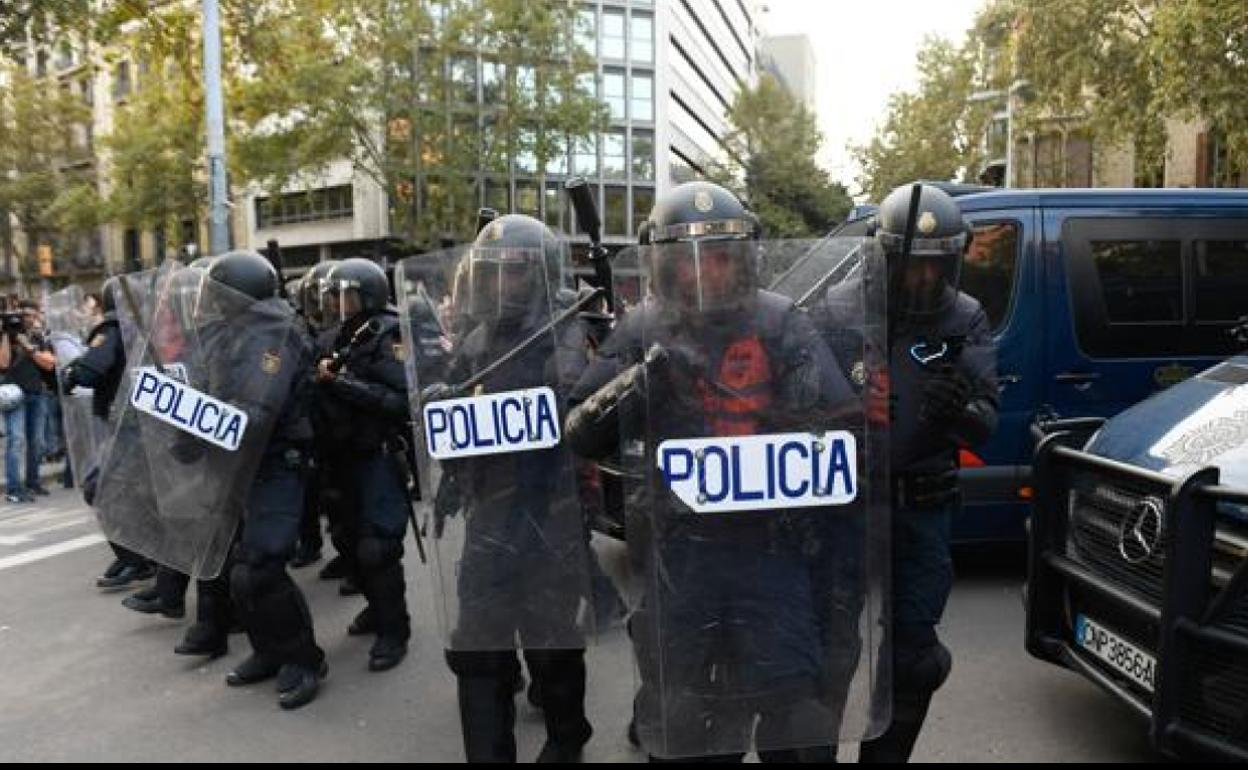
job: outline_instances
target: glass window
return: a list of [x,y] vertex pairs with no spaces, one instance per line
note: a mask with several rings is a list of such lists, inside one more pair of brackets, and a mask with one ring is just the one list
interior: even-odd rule
[[1003,329],[1009,310],[1013,289],[1019,242],[1019,225],[1013,222],[974,224],[974,238],[964,259],[960,288],[978,300],[984,309],[994,332]]
[[597,141],[596,137],[577,139],[575,153],[573,159],[573,173],[590,177],[597,176],[598,171],[597,150]]
[[655,195],[654,190],[649,188],[633,188],[633,214],[632,218],[633,224],[633,233],[638,233],[642,224],[648,217],[654,205]]
[[653,18],[647,15],[633,13],[630,22],[630,32],[631,60],[637,62],[649,63],[653,61]]
[[481,153],[483,170],[502,173],[507,173],[508,154],[506,131],[493,118],[487,118],[483,127]]
[[604,222],[605,234],[623,236],[628,234],[627,229],[628,222],[627,211],[627,189],[622,187],[607,187],[605,199],[605,217]]
[[623,10],[604,9],[602,16],[601,56],[605,59],[614,59],[621,60],[625,58],[625,19]]
[[546,140],[547,150],[546,173],[552,175],[563,175],[567,173],[568,168],[567,145],[566,140],[563,136],[547,135]]
[[612,119],[623,120],[626,116],[626,104],[625,75],[623,71],[609,69],[604,71],[603,78],[603,99],[609,106]]
[[516,185],[516,212],[535,217],[540,216],[538,187],[536,183],[531,181],[518,181]]
[[634,130],[632,134],[632,175],[635,180],[646,181],[654,181],[654,147],[653,132]]
[[487,106],[501,104],[505,99],[505,64],[498,62],[484,60],[482,70],[482,95],[483,101]]
[[591,56],[597,57],[596,32],[597,23],[595,10],[591,8],[578,10],[576,22],[575,35],[577,44],[587,53]]
[[491,179],[485,181],[485,206],[494,209],[500,213],[509,213],[511,209],[509,184],[506,180],[495,180]]
[[120,99],[128,95],[131,89],[130,72],[130,67],[128,62],[120,62],[116,68],[113,94],[115,99]]
[[580,92],[585,95],[596,99],[598,95],[597,80],[596,72],[586,72],[578,76],[577,81],[577,87]]
[[613,179],[623,179],[626,175],[626,139],[623,131],[612,131],[604,136],[603,149],[603,160],[602,169],[604,178]]
[[1248,240],[1233,241],[1197,241],[1195,245],[1195,260],[1193,281],[1195,290],[1195,304],[1194,313],[1196,321],[1215,322],[1235,321],[1245,314],[1244,296],[1248,296]]
[[517,133],[517,145],[515,153],[515,168],[517,173],[528,174],[534,174],[537,170],[537,163],[534,148],[536,137],[535,131],[530,128],[522,128]]
[[1091,250],[1108,320],[1112,324],[1149,323],[1181,323],[1183,318],[1181,247],[1179,241],[1143,240],[1139,241],[1091,241]]
[[548,183],[545,188],[544,195],[544,212],[543,221],[550,227],[557,230],[562,230],[562,222],[563,198],[561,186],[557,183]]
[[653,104],[653,76],[649,74],[634,73],[632,79],[632,94],[631,107],[633,120],[642,121],[653,121],[654,117]]
[[450,84],[449,90],[452,101],[475,104],[477,100],[477,82],[476,62],[475,58],[459,57],[451,61],[449,70]]
[[536,97],[536,76],[533,66],[521,65],[517,67],[516,79],[517,97],[523,100],[530,100]]

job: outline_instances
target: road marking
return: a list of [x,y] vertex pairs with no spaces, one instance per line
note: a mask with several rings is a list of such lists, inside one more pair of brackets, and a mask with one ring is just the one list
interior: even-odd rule
[[7,557],[0,559],[0,571],[53,557],[94,545],[106,541],[102,534],[92,534]]
[[0,536],[0,546],[14,546],[24,544],[30,541],[30,537],[23,535],[16,536]]

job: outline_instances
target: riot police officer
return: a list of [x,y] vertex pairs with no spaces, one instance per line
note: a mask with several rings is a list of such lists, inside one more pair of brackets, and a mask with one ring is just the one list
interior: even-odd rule
[[402,558],[404,537],[410,511],[401,452],[408,416],[407,385],[401,355],[400,329],[396,313],[388,304],[389,287],[384,271],[370,260],[352,257],[331,268],[321,289],[321,307],[327,321],[337,322],[332,356],[323,356],[316,367],[317,401],[327,430],[326,441],[332,448],[329,459],[334,484],[342,494],[340,522],[334,526],[335,544],[354,544],[355,567],[369,606],[352,622],[352,634],[376,633],[369,655],[368,669],[376,672],[393,668],[405,658],[410,631]]
[[[820,692],[827,674],[821,628],[827,597],[817,594],[811,578],[811,560],[828,557],[817,522],[826,514],[818,507],[787,510],[788,503],[765,499],[765,487],[739,498],[758,500],[729,513],[706,513],[690,507],[712,504],[709,489],[722,500],[726,475],[683,498],[674,493],[673,474],[656,472],[663,449],[688,440],[707,450],[689,448],[686,477],[714,451],[725,458],[740,450],[720,446],[741,437],[759,438],[832,426],[837,412],[857,400],[807,317],[790,300],[759,288],[760,228],[757,219],[727,190],[705,181],[682,184],[657,201],[640,235],[650,295],[619,323],[572,392],[574,407],[566,423],[567,439],[580,454],[600,459],[620,447],[643,444],[645,454],[631,463],[640,480],[625,504],[630,554],[644,583],[642,600],[629,622],[641,683],[634,708],[635,733],[654,757],[738,760],[754,745],[764,761],[794,761],[800,757],[790,750],[827,742],[838,727]],[[814,446],[797,449],[812,457]]]
[[[451,552],[437,561],[458,564],[455,574],[436,574],[454,609],[445,658],[456,677],[465,752],[468,762],[516,762],[514,693],[521,678],[517,649],[522,649],[542,710],[547,735],[538,762],[577,762],[593,731],[585,713],[585,618],[577,614],[590,597],[590,558],[573,456],[562,444],[531,445],[518,435],[492,453],[462,456],[442,455],[434,505],[434,548]],[[450,384],[425,387],[422,396],[428,414],[447,415],[436,402],[445,397],[478,398],[513,407],[540,402],[554,415],[584,367],[589,351],[583,325],[574,319],[556,323],[566,243],[535,218],[512,214],[488,222],[456,264],[450,326],[458,330],[446,374]],[[414,342],[431,354],[437,338],[419,331],[435,324],[428,303],[408,304]],[[440,442],[442,417],[435,417],[424,444]],[[532,410],[526,419],[535,424],[540,420]]]
[[[265,412],[273,412],[272,426],[243,506],[245,516],[228,573],[229,592],[253,648],[253,653],[226,676],[227,684],[235,687],[277,676],[280,707],[293,710],[313,700],[327,671],[323,651],[317,646],[306,600],[285,569],[296,545],[311,429],[306,412],[311,349],[277,293],[277,275],[271,264],[255,252],[237,251],[222,255],[211,265],[196,317],[215,318],[199,329],[205,358],[202,363],[210,389],[241,408],[256,411],[250,418],[271,422]],[[278,392],[260,402],[258,394],[274,387]]]
[[[92,414],[99,420],[107,422],[123,375],[126,360],[116,310],[115,292],[119,290],[117,278],[110,278],[102,288],[104,318],[87,333],[88,349],[63,370],[61,387],[67,394],[79,386],[92,388]],[[146,559],[122,545],[109,541],[117,558],[96,581],[97,586],[103,588],[118,588],[151,576],[153,570]],[[99,467],[79,469],[84,475],[82,483],[84,495],[90,505]]]
[[[892,504],[892,583],[893,723],[881,737],[863,743],[860,757],[863,762],[904,762],[909,758],[935,692],[951,671],[952,657],[935,633],[952,586],[953,574],[950,546],[950,522],[960,503],[957,477],[959,449],[973,447],[987,440],[996,428],[998,400],[995,345],[987,317],[977,300],[958,290],[961,261],[973,233],[954,200],[937,187],[922,184],[908,254],[904,248],[913,187],[895,189],[880,205],[874,236],[887,261],[889,274],[888,383],[883,387],[889,404]],[[853,290],[852,282],[833,288],[826,297],[820,318],[821,329],[834,330],[844,323],[838,315],[840,296]]]

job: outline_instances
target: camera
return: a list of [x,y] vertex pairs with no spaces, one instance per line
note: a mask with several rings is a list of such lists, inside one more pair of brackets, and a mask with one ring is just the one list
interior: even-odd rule
[[0,328],[5,332],[20,332],[24,330],[24,322],[22,314],[18,312],[4,312],[0,314]]

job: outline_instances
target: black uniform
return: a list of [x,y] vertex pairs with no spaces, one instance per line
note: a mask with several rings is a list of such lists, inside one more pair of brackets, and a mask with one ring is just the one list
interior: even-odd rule
[[[407,385],[401,355],[400,325],[394,312],[387,309],[372,315],[362,314],[341,326],[331,348],[344,353],[338,375],[318,385],[316,396],[325,431],[318,432],[318,444],[324,435],[330,484],[341,497],[332,536],[342,555],[354,555],[353,566],[369,604],[370,625],[379,636],[371,654],[374,661],[400,654],[411,634],[405,596],[406,588],[402,563],[403,543],[410,511],[401,442],[408,420]],[[372,323],[376,330],[362,343],[356,335],[362,326]]]

